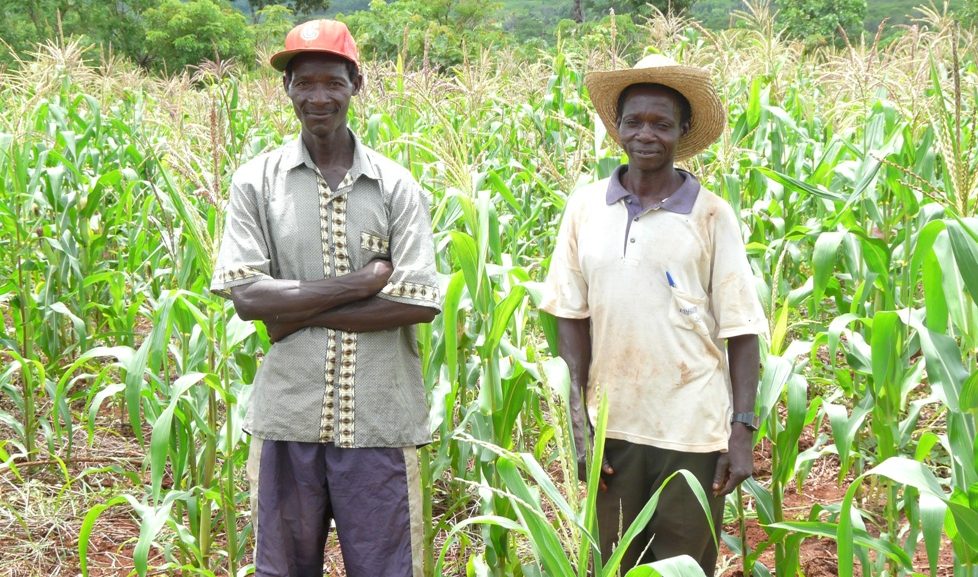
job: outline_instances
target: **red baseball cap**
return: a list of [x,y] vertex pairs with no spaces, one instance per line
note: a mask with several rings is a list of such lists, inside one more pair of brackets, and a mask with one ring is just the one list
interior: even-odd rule
[[285,40],[285,50],[279,52],[271,57],[270,62],[273,68],[283,72],[290,60],[300,53],[313,52],[332,54],[339,56],[351,61],[359,66],[357,46],[346,25],[339,21],[323,19],[309,21],[294,27],[288,34]]

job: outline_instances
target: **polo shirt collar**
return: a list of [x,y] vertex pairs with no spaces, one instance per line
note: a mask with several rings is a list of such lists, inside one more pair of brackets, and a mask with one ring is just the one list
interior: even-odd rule
[[[684,183],[659,208],[678,214],[690,214],[701,186],[696,178],[689,172],[677,168],[676,170],[684,177]],[[627,164],[618,167],[611,176],[606,194],[606,204],[612,205],[626,198],[634,198],[636,197],[621,184],[621,177],[627,169]]]
[[[354,153],[353,162],[349,171],[349,175],[354,182],[362,175],[374,180],[380,179],[376,164],[371,157],[371,150],[364,145],[352,130],[348,131],[354,140]],[[303,165],[318,172],[318,168],[313,161],[300,135],[290,143],[283,157],[283,165],[285,169],[290,170],[299,166]]]

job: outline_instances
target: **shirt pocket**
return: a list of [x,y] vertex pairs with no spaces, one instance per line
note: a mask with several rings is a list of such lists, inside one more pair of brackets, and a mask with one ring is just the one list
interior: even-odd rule
[[363,254],[363,263],[365,264],[371,260],[378,258],[390,259],[390,245],[388,237],[364,230],[361,234],[361,250]]
[[709,329],[703,317],[707,301],[707,297],[693,295],[674,287],[670,287],[671,295],[671,303],[669,309],[669,317],[674,326],[693,331],[704,336],[709,336]]

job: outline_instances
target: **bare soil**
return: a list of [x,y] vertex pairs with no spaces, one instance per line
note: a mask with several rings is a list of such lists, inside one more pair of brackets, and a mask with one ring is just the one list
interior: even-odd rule
[[[120,418],[117,406],[107,404],[102,407],[93,444],[88,445],[86,431],[75,428],[74,451],[63,471],[53,457],[19,464],[20,479],[8,469],[0,469],[0,548],[4,559],[0,567],[0,577],[79,576],[78,536],[84,517],[91,508],[121,493],[142,494],[141,485],[149,482],[142,468],[143,452]],[[133,551],[139,532],[139,524],[128,504],[105,509],[96,524],[89,543],[88,570],[93,577],[127,575],[133,568]],[[841,502],[852,476],[838,484],[838,459],[828,454],[815,462],[800,491],[790,488],[785,497],[785,511],[791,519],[806,519],[815,504],[827,505]],[[807,577],[824,577],[838,575],[838,561],[835,543],[831,540],[810,538],[801,543],[801,570]],[[345,577],[341,552],[334,531],[328,540],[324,571],[330,577]],[[722,545],[718,573],[724,577],[742,577],[741,560]],[[472,550],[456,546],[450,549],[446,575],[464,575],[465,560]],[[755,518],[748,518],[746,531],[748,547],[755,550],[768,536]],[[756,477],[764,482],[770,474],[770,450],[762,444],[758,449]],[[942,547],[938,576],[951,577],[953,561],[949,545]],[[923,573],[930,573],[922,546],[915,556],[915,569]],[[149,567],[159,567],[164,561],[160,548],[153,547]],[[758,560],[773,571],[774,551],[771,547]],[[739,535],[738,524],[730,524],[723,529],[731,535]],[[0,425],[0,438],[12,438],[14,432]],[[811,445],[815,438],[809,432],[801,443],[803,447]],[[13,410],[5,401],[0,398],[0,410]],[[746,509],[752,512],[754,504],[747,500]],[[249,521],[245,512],[239,521],[243,524]],[[245,565],[252,561],[249,553],[242,561]],[[174,574],[165,569],[154,574]]]

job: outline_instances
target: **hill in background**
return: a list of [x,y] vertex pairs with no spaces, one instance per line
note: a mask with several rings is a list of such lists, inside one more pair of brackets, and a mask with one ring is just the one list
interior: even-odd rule
[[[538,37],[549,37],[561,19],[570,17],[573,0],[498,0],[502,6],[500,15],[504,28],[523,39]],[[885,18],[888,27],[910,24],[916,15],[914,7],[931,5],[919,0],[868,0],[865,30],[874,33]],[[692,9],[692,16],[708,28],[721,29],[731,27],[733,11],[744,9],[744,0],[697,0]],[[370,0],[333,0],[324,15],[348,14],[369,8]],[[249,12],[247,0],[233,0],[233,4],[245,13]],[[965,0],[950,0],[949,4],[951,8],[959,7]],[[935,4],[940,8],[943,2],[939,0]]]
[[[867,12],[864,26],[867,31],[875,33],[882,21],[886,20],[886,27],[892,27],[911,24],[915,17],[919,16],[915,8],[919,6],[930,6],[931,2],[922,2],[918,0],[867,0]],[[701,22],[707,27],[713,29],[727,28],[731,25],[732,13],[736,10],[742,10],[745,6],[743,0],[699,0],[693,5],[692,12],[693,17]],[[949,4],[950,8],[960,7],[964,0],[951,0]],[[942,8],[944,2],[936,2],[937,7]]]

